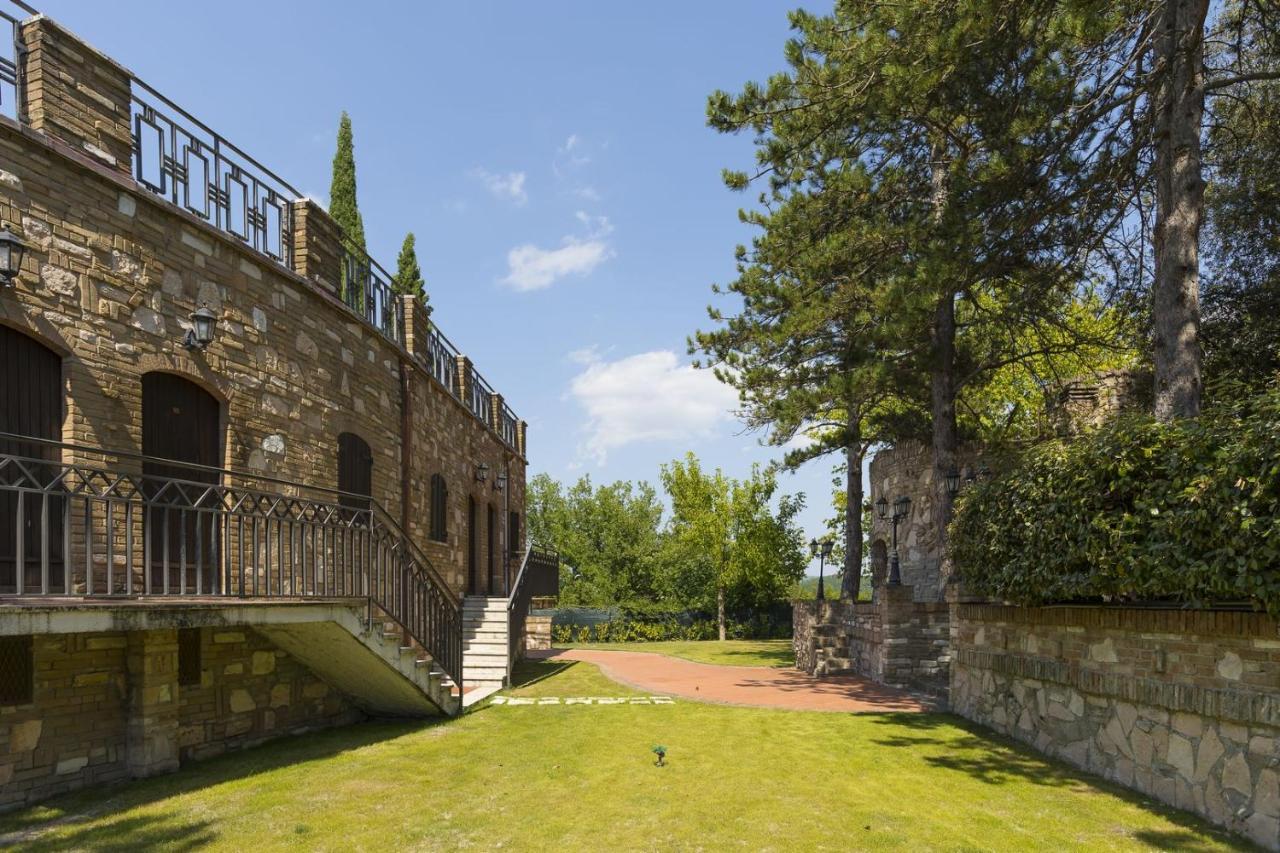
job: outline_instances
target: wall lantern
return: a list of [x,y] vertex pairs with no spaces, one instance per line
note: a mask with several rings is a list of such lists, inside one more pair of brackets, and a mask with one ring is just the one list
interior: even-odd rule
[[213,340],[217,323],[217,315],[206,306],[202,306],[190,315],[191,327],[187,332],[183,342],[185,348],[192,351],[206,349]]
[[495,478],[495,488],[499,491],[503,491],[506,486],[508,478],[506,472],[498,472]]
[[888,502],[886,498],[882,496],[875,503],[877,514],[882,521],[888,518]]
[[10,286],[20,271],[23,258],[27,247],[23,241],[6,227],[0,230],[0,285]]
[[489,466],[485,463],[481,462],[476,466],[475,473],[475,478],[477,482],[484,483],[487,481]]
[[956,468],[951,468],[944,476],[947,495],[953,498],[958,494],[960,488],[961,474]]

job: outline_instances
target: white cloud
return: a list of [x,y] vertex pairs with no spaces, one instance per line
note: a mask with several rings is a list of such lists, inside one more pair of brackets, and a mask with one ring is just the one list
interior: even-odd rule
[[566,359],[572,363],[583,365],[589,365],[599,361],[601,357],[598,345],[591,345],[591,346],[578,349],[571,351],[566,355]]
[[723,422],[730,419],[738,403],[736,391],[718,381],[710,371],[683,364],[672,350],[657,350],[610,361],[595,359],[571,381],[569,395],[586,410],[586,437],[579,451],[603,465],[610,450],[634,443],[652,441],[686,441],[710,434]]
[[600,193],[592,186],[586,185],[571,190],[574,196],[583,200],[593,202],[600,201],[601,197]]
[[497,198],[512,202],[517,205],[523,205],[529,200],[525,188],[526,176],[525,172],[510,172],[503,174],[492,173],[482,168],[472,170],[472,176],[476,178]]
[[597,239],[582,240],[566,236],[561,247],[554,249],[543,249],[531,244],[525,244],[511,249],[508,254],[509,273],[502,281],[518,291],[528,291],[546,288],[557,280],[566,276],[587,274],[613,255],[613,251],[605,241]]
[[594,238],[601,238],[607,236],[612,233],[614,229],[607,216],[592,216],[581,210],[575,213],[575,217],[581,222],[586,229],[589,237]]

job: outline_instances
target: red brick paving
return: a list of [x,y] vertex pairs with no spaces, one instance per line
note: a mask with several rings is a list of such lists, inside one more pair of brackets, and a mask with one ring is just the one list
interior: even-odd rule
[[886,687],[856,676],[834,676],[818,679],[792,668],[749,667],[703,664],[653,653],[575,649],[539,653],[545,659],[584,661],[596,664],[613,680],[653,693],[673,695],[705,702],[798,710],[841,712],[916,712],[930,710],[926,702],[904,691]]

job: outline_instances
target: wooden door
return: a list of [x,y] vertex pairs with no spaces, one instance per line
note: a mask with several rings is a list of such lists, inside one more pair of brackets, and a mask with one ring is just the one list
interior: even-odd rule
[[[11,463],[0,470],[0,593],[17,593],[18,563],[22,562],[23,593],[41,593],[44,557],[48,557],[50,592],[64,592],[64,539],[66,502],[51,485],[58,469],[26,461],[20,465]],[[0,433],[57,441],[61,438],[63,398],[60,356],[34,339],[8,327],[0,326]],[[58,448],[0,436],[0,453],[36,460],[58,460]],[[20,485],[25,488],[44,487],[41,493],[28,493],[20,497],[14,489]],[[22,555],[18,554],[18,541],[22,541]]]
[[219,501],[204,487],[221,482],[219,469],[222,461],[222,430],[220,404],[210,393],[188,380],[172,374],[155,372],[142,376],[143,404],[143,440],[145,493],[151,504],[147,516],[152,594],[209,594],[220,590],[218,515],[213,511]]
[[493,506],[489,504],[487,508],[486,521],[486,534],[487,556],[488,592],[491,595],[497,594],[503,587],[500,579],[495,575],[499,562],[498,556],[496,512]]
[[356,510],[367,511],[370,505],[368,498],[372,493],[373,456],[370,447],[362,438],[352,433],[341,433],[338,439],[338,490],[344,494],[338,499],[343,506]]

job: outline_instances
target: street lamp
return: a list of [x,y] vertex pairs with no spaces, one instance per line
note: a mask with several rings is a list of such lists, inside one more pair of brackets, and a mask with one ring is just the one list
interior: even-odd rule
[[958,494],[960,487],[961,475],[958,469],[952,468],[946,473],[944,477],[947,494],[950,498],[954,498]]
[[475,478],[478,483],[485,483],[487,480],[489,467],[486,463],[482,462],[476,466],[475,473]]
[[0,232],[0,285],[10,285],[19,273],[26,248],[25,243],[15,234],[6,228],[2,228]]
[[[891,519],[892,527],[892,539],[893,547],[888,585],[893,586],[901,585],[900,565],[897,530],[899,522],[907,518],[910,512],[911,499],[904,495],[895,500]],[[887,499],[882,496],[876,503],[877,513],[880,519],[884,520],[889,517],[889,505]]]
[[815,539],[810,541],[811,556],[816,556],[820,558],[820,571],[819,582],[817,592],[817,600],[821,601],[825,600],[824,580],[824,571],[825,559],[831,555],[834,544],[831,540],[825,540],[820,543]]

